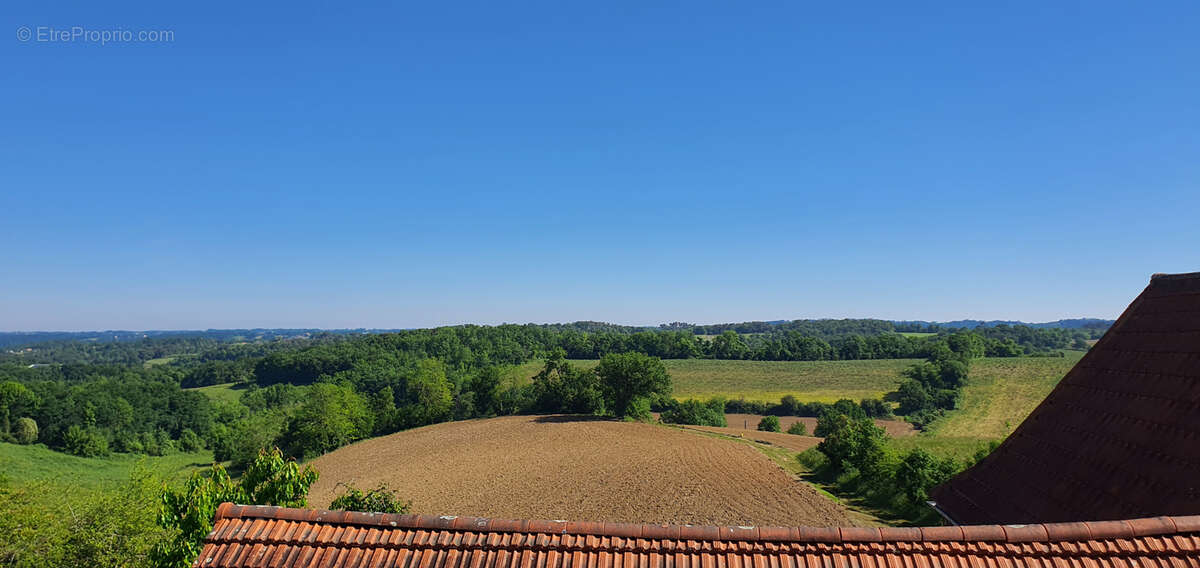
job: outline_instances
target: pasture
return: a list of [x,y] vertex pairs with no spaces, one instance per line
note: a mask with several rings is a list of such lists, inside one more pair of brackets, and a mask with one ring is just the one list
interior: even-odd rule
[[132,472],[139,468],[145,468],[155,473],[171,477],[184,475],[196,470],[207,467],[212,464],[212,453],[206,450],[195,453],[177,453],[166,456],[156,457],[115,453],[107,457],[85,458],[51,450],[41,445],[21,445],[0,443],[0,462],[3,466],[2,473],[11,481],[18,484],[39,481],[45,481],[92,489],[128,481]]
[[[689,398],[707,399],[715,396],[777,403],[785,395],[792,395],[802,402],[834,402],[839,399],[879,398],[896,389],[902,371],[917,361],[912,359],[832,361],[740,361],[700,359],[663,360],[674,384],[674,397],[681,400]],[[512,368],[510,376],[526,380],[537,374],[544,364],[539,360]],[[572,364],[586,368],[595,367],[597,360],[571,360]]]
[[443,423],[362,441],[335,451],[310,462],[322,474],[310,492],[310,505],[325,508],[346,482],[365,489],[384,483],[412,502],[416,513],[512,518],[573,519],[603,521],[720,525],[845,526],[852,522],[844,508],[779,467],[753,445],[665,426],[568,416],[513,416],[499,418]]
[[238,402],[242,393],[245,388],[245,384],[233,383],[222,384],[186,389],[183,390],[199,392],[208,397],[213,402],[228,403]]
[[1040,403],[1085,353],[1080,351],[1066,351],[1064,357],[985,358],[971,361],[969,381],[963,392],[959,407],[931,426],[927,435],[950,438],[1004,439]]

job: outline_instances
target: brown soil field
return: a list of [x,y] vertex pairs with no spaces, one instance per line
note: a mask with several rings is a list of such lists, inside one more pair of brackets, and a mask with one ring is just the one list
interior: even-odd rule
[[821,442],[822,438],[807,436],[801,436],[784,433],[768,432],[762,432],[755,430],[747,430],[739,428],[716,427],[688,425],[672,425],[680,428],[726,435],[783,448],[799,453],[816,446]]
[[345,482],[366,490],[383,482],[413,504],[414,513],[489,517],[718,525],[847,526],[853,524],[844,507],[819,494],[812,486],[791,476],[749,444],[658,425],[564,416],[518,416],[443,423],[358,442],[312,461],[321,476],[310,490],[311,505],[326,508]]
[[[763,416],[750,414],[726,414],[727,423],[729,428],[741,431],[750,430],[756,430],[758,424]],[[899,420],[883,420],[875,419],[875,424],[885,430],[889,436],[898,437],[915,435],[916,431],[910,423]],[[781,428],[784,432],[795,422],[801,422],[805,423],[807,430],[810,434],[815,430],[817,422],[816,418],[809,417],[779,416]]]

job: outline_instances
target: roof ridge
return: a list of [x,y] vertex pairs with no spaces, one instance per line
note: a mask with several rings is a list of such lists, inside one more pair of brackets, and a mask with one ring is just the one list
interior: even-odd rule
[[1151,275],[1151,280],[1166,279],[1177,279],[1200,278],[1200,272],[1191,272],[1187,273],[1155,273]]
[[1118,539],[1185,533],[1200,533],[1200,516],[1166,516],[1121,520],[1012,525],[988,525],[909,527],[779,527],[682,525],[546,520],[495,519],[468,516],[373,513],[222,503],[217,509],[214,522],[223,519],[256,518],[332,524],[376,526],[414,529],[586,535],[657,539],[847,543],[894,541],[962,542],[967,541],[1042,542]]

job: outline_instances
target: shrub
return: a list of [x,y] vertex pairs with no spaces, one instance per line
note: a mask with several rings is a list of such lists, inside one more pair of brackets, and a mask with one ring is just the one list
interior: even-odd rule
[[714,398],[706,403],[692,399],[676,404],[674,408],[670,408],[662,413],[661,420],[666,423],[726,427],[727,423],[724,412],[725,404],[724,399]]
[[787,433],[797,435],[803,436],[807,436],[808,434],[807,428],[804,422],[797,421],[788,427]]
[[18,419],[13,430],[13,437],[18,444],[28,445],[33,443],[37,440],[39,431],[37,423],[32,418],[25,417]]
[[868,417],[875,418],[884,418],[891,417],[893,413],[889,405],[880,399],[871,399],[867,398],[860,401],[859,405]]
[[763,417],[760,421],[756,429],[760,431],[776,432],[780,432],[781,428],[779,419],[777,416],[769,415]]
[[194,473],[182,488],[168,488],[161,496],[158,525],[171,533],[171,538],[160,542],[153,552],[154,565],[162,568],[185,568],[190,565],[201,549],[203,539],[212,529],[216,507],[224,502],[292,507],[306,507],[308,489],[319,475],[310,466],[303,469],[293,460],[286,460],[277,448],[270,452],[262,451],[238,481],[233,481],[223,467],[216,463],[206,474]]
[[187,453],[194,453],[203,449],[203,443],[197,434],[192,429],[184,429],[181,434],[178,443],[180,450]]
[[63,437],[64,449],[71,454],[83,457],[94,457],[107,455],[109,451],[108,440],[95,428],[84,428],[78,425],[71,425]]
[[390,490],[386,485],[382,484],[374,489],[369,490],[365,493],[352,485],[346,485],[346,491],[334,499],[331,504],[331,509],[364,512],[393,513],[408,513],[411,507],[411,502],[401,502],[395,491]]

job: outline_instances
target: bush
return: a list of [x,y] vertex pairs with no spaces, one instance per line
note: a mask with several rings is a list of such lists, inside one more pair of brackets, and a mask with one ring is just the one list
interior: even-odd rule
[[788,427],[787,433],[795,435],[806,436],[808,435],[807,427],[802,421],[797,421]]
[[286,460],[277,448],[270,452],[262,451],[238,481],[233,481],[223,467],[216,463],[206,474],[194,473],[182,487],[166,489],[161,497],[157,524],[171,534],[170,538],[159,542],[153,553],[154,565],[160,568],[188,568],[199,552],[204,538],[212,529],[216,507],[224,502],[306,508],[308,489],[318,476],[316,471],[307,466],[302,470],[294,460]]
[[166,533],[154,524],[154,510],[162,480],[139,468],[131,475],[131,479],[117,486],[91,489],[40,481],[19,485],[7,485],[0,480],[0,565],[16,568],[38,568],[49,566],[64,568],[148,566],[148,557],[154,544],[166,538]]
[[763,417],[760,421],[756,429],[760,431],[776,432],[780,432],[781,428],[779,418],[776,416],[769,415]]
[[890,406],[880,399],[864,399],[860,401],[859,405],[868,417],[875,418],[887,418],[893,415]]
[[95,428],[84,428],[78,425],[71,425],[63,436],[64,449],[69,453],[83,457],[94,457],[107,455],[109,451],[108,440]]
[[377,488],[369,490],[365,493],[352,485],[346,485],[346,491],[334,499],[331,504],[331,509],[336,510],[385,513],[408,513],[411,507],[411,501],[402,503],[394,490],[388,490],[387,485],[381,484]]
[[181,434],[178,443],[180,450],[186,453],[194,453],[203,449],[203,443],[198,435],[190,429],[184,429]]
[[34,443],[37,440],[39,431],[37,423],[33,419],[26,417],[18,419],[13,430],[13,437],[16,443],[26,445]]
[[660,419],[665,423],[726,427],[727,423],[724,412],[725,406],[724,399],[714,398],[706,403],[692,399],[679,403],[663,412]]

